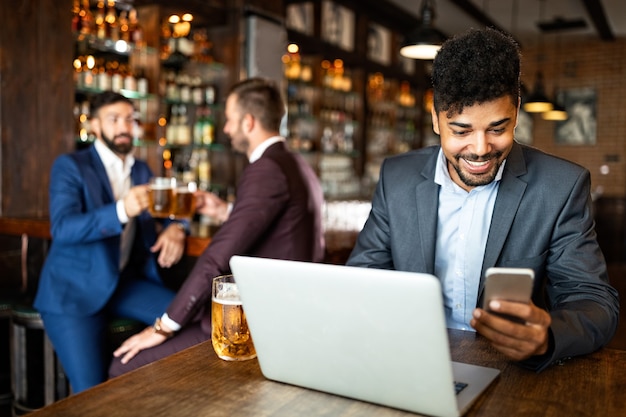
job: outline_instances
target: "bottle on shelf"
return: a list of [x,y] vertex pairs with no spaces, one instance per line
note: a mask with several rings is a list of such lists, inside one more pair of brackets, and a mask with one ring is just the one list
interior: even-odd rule
[[211,179],[211,167],[209,155],[209,151],[206,149],[198,149],[198,158],[197,169],[198,185],[199,189],[204,190],[209,190]]
[[185,146],[191,144],[191,134],[190,127],[188,123],[187,109],[187,105],[181,104],[179,107],[179,115],[177,133],[177,144]]
[[178,134],[178,126],[179,122],[178,105],[175,104],[171,106],[170,112],[170,116],[166,126],[166,135],[167,143],[171,145],[177,144]]
[[106,23],[105,18],[106,13],[105,12],[105,4],[104,0],[98,0],[96,7],[95,24],[96,30],[96,34],[97,38],[101,39],[105,39],[107,35]]
[[116,11],[115,8],[115,0],[107,0],[107,9],[105,17],[106,33],[106,37],[114,41],[120,40],[120,34]]
[[76,27],[78,32],[83,35],[89,35],[93,34],[95,22],[94,21],[94,17],[90,9],[90,5],[89,0],[82,0],[79,12],[80,21],[77,26],[81,28]]
[[119,30],[119,38],[127,43],[131,42],[129,22],[128,17],[128,12],[125,10],[121,10],[118,20]]
[[144,38],[143,29],[139,21],[137,9],[131,8],[128,15],[129,39],[133,43],[138,47],[144,46]]

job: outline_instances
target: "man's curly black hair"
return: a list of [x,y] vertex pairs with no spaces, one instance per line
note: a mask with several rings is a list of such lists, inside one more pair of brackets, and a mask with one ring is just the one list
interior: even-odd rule
[[434,91],[434,107],[437,112],[446,111],[448,117],[462,113],[464,107],[487,102],[508,95],[517,107],[520,94],[520,66],[521,56],[518,44],[513,38],[495,29],[488,28],[484,29],[472,29],[462,34],[457,35],[445,42],[435,58],[432,71],[432,80]]

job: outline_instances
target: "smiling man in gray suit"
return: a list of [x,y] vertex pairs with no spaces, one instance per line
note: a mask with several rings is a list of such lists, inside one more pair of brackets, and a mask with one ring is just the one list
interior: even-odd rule
[[[446,42],[435,59],[433,66],[434,107],[432,111],[433,130],[440,135],[441,145],[389,158],[383,163],[370,214],[348,262],[354,266],[432,273],[441,279],[447,321],[450,328],[476,331],[488,339],[498,351],[532,369],[540,370],[559,360],[594,351],[610,341],[616,329],[619,312],[618,293],[609,285],[604,258],[597,243],[590,198],[590,173],[582,167],[514,142],[514,134],[520,102],[520,56],[517,44],[509,37],[492,29],[469,31]],[[519,317],[523,323],[511,321],[481,309],[485,270],[491,266],[533,268],[535,275],[532,302],[527,304],[499,300],[490,302],[490,310]]]

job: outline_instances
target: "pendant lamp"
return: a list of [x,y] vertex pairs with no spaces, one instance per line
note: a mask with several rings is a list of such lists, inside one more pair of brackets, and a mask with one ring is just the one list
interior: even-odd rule
[[[553,98],[553,108],[550,110],[542,114],[542,119],[550,121],[563,121],[568,119],[568,114],[563,104],[560,96],[558,87],[555,83]],[[555,51],[553,55],[554,65],[554,75],[555,79],[557,78],[559,73],[558,68],[558,53],[557,53],[560,49],[560,37],[557,37],[555,45]]]
[[433,60],[443,43],[447,38],[444,34],[432,26],[435,15],[434,6],[434,1],[424,0],[422,4],[421,13],[421,21],[419,26],[406,36],[401,46],[400,53],[403,57],[426,60]]
[[544,91],[543,79],[543,75],[541,71],[537,72],[535,87],[531,92],[523,106],[524,110],[529,113],[543,113],[549,111],[553,109],[553,105],[546,95]]

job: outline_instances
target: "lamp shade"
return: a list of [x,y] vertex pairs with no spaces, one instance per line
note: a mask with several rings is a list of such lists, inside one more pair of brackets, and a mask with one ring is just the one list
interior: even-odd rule
[[529,113],[543,113],[549,111],[553,109],[553,103],[549,100],[544,91],[543,82],[543,76],[540,70],[537,74],[535,88],[528,97],[523,105],[524,110]]
[[555,121],[563,121],[568,119],[568,114],[565,108],[561,103],[557,88],[555,88],[554,95],[554,100],[552,109],[541,114],[544,120]]
[[432,24],[434,17],[434,6],[430,0],[424,0],[422,5],[420,25],[414,30],[407,35],[401,45],[400,52],[402,56],[415,59],[433,60],[443,43],[447,38],[443,33],[433,27]]
[[564,107],[557,104],[555,104],[552,110],[542,113],[542,117],[544,120],[555,121],[563,121],[568,119],[568,114]]
[[444,34],[436,29],[431,27],[420,26],[407,36],[401,46],[400,53],[401,55],[409,58],[427,60],[433,60],[446,38]]

